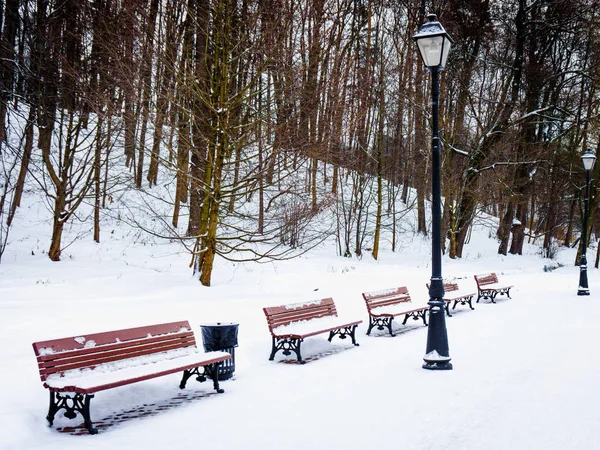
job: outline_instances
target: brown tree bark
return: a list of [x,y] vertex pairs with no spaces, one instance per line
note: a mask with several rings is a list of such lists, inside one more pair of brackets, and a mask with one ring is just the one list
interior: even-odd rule
[[7,218],[7,225],[10,226],[20,204],[25,185],[25,181],[29,168],[33,146],[33,139],[35,119],[35,109],[33,105],[30,108],[29,116],[24,131],[25,136],[20,169],[15,188],[15,190],[11,205],[9,214]]
[[6,137],[6,122],[7,110],[13,93],[14,79],[16,75],[15,52],[15,46],[17,33],[20,21],[19,12],[19,0],[6,0],[6,7],[4,10],[4,25],[0,39],[0,155],[1,153],[1,143],[5,141]]
[[458,202],[456,255],[450,255],[461,258],[469,228],[475,215],[478,202],[477,195],[480,170],[483,164],[494,145],[499,142],[503,133],[509,125],[511,115],[517,104],[521,87],[521,83],[523,64],[524,49],[526,34],[525,13],[526,15],[526,0],[519,0],[518,9],[514,21],[516,33],[515,38],[515,49],[511,74],[500,97],[496,111],[491,117],[493,121],[488,132],[475,144],[475,148],[470,153],[468,168],[463,172],[462,181],[462,194]]
[[158,12],[158,0],[151,0],[145,28],[146,30],[142,54],[141,81],[142,86],[141,113],[141,127],[139,137],[137,168],[135,175],[135,185],[139,190],[142,186],[142,179],[144,163],[144,155],[146,151],[146,144],[145,144],[148,120],[150,111],[150,100],[152,93],[152,75],[154,47],[154,37],[156,25],[156,19]]

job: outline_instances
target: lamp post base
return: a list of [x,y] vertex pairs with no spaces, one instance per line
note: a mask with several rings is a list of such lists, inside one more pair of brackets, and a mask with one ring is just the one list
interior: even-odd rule
[[589,288],[587,273],[587,261],[585,253],[582,253],[580,260],[580,273],[578,290],[577,295],[590,295]]
[[439,355],[437,351],[433,350],[433,351],[427,354],[423,359],[425,362],[422,367],[422,368],[430,370],[452,370],[453,368],[452,364],[450,363],[451,357]]
[[422,368],[430,370],[453,370],[453,368],[452,364],[448,362],[444,363],[433,363],[425,362],[422,367]]

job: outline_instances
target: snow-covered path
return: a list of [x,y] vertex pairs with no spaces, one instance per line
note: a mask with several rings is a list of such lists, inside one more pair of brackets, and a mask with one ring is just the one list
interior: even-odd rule
[[[567,266],[551,273],[542,272],[543,260],[533,256],[500,258],[495,255],[460,262],[444,261],[444,274],[453,274],[464,289],[474,289],[472,274],[497,270],[502,280],[515,285],[511,299],[476,304],[474,312],[459,305],[447,323],[453,372],[432,372],[421,369],[427,329],[412,320],[398,337],[365,336],[365,322],[358,328],[360,348],[339,340],[329,345],[323,336],[309,339],[304,347],[305,355],[326,354],[302,366],[268,361],[271,341],[261,307],[332,296],[341,313],[368,321],[360,292],[407,284],[415,302],[426,302],[427,254],[391,255],[379,263],[315,256],[271,266],[242,266],[216,280],[214,288],[201,288],[185,269],[176,265],[176,255],[157,261],[140,259],[138,264],[102,264],[93,258],[58,265],[37,257],[22,266],[11,262],[0,265],[0,383],[4,389],[0,412],[0,448],[5,449],[155,449],[200,446],[205,448],[275,450],[316,449],[361,449],[377,446],[417,449],[600,449],[600,417],[598,385],[600,358],[594,353],[600,319],[600,284],[596,269],[590,269],[590,297],[576,296],[577,268]],[[231,321],[240,323],[240,345],[236,352],[236,376],[223,384],[226,394],[205,396],[147,418],[135,418],[91,436],[72,436],[46,426],[47,393],[41,386],[31,345],[33,341],[188,318],[196,329],[203,322]],[[178,395],[178,374],[99,393],[92,402],[92,416],[96,420],[148,403],[166,401]],[[212,391],[209,383],[189,382],[186,391]],[[55,426],[74,425],[65,418],[57,418]]]

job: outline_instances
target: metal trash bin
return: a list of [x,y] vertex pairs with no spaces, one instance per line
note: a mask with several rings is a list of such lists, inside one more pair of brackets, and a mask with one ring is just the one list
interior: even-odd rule
[[219,381],[230,379],[233,375],[235,370],[235,353],[234,348],[238,346],[238,328],[239,324],[233,323],[227,323],[217,322],[217,323],[201,325],[203,344],[205,352],[216,351],[225,351],[231,354],[232,358],[224,361],[220,368],[218,378]]

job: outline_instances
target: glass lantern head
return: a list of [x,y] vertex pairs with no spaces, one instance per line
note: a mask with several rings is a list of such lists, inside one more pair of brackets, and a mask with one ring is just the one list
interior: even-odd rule
[[427,22],[420,27],[417,33],[413,36],[413,40],[418,44],[419,51],[425,65],[429,70],[436,69],[441,70],[445,67],[449,52],[454,41],[448,34],[443,27],[437,20],[436,14],[429,14]]
[[596,156],[594,152],[590,149],[587,149],[581,157],[585,170],[588,171],[592,170],[594,166],[596,160]]

